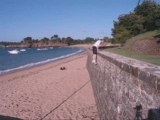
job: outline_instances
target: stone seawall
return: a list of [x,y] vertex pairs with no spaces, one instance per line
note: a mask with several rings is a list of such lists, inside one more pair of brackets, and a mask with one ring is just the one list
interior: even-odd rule
[[96,101],[99,114],[101,120],[140,120],[141,116],[144,120],[150,119],[155,117],[156,119],[153,120],[160,120],[159,113],[160,113],[159,109],[160,105],[160,66],[157,66],[133,59],[128,58],[118,55],[113,54],[108,52],[101,51],[98,55],[98,63],[99,64],[95,65],[91,63],[92,54],[90,50],[88,54],[87,68],[89,72],[94,94]]

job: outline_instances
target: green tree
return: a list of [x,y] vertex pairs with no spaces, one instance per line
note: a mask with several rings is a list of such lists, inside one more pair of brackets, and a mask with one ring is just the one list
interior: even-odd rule
[[33,43],[38,43],[40,41],[37,39],[32,39]]
[[126,41],[126,40],[130,38],[131,36],[130,32],[124,27],[120,26],[117,27],[117,28],[113,30],[114,32],[114,34],[112,34],[114,38],[114,41],[118,43],[121,43],[122,46]]
[[[147,31],[154,30],[160,28],[160,5],[154,1],[146,0],[142,2],[142,4],[137,6],[134,10],[134,11],[128,14],[122,15],[120,15],[117,21],[114,21],[114,28],[112,30],[112,34],[114,41],[121,42],[119,43],[124,43],[127,39],[131,37]],[[138,5],[140,2],[139,0]]]
[[91,43],[95,42],[95,39],[91,37],[86,37],[84,41],[86,43]]
[[32,37],[27,37],[25,38],[24,38],[22,42],[27,45],[29,46],[27,47],[32,47],[33,43]]
[[71,37],[67,37],[65,42],[67,42],[65,43],[69,45],[73,44],[73,40],[74,41]]
[[144,32],[143,25],[144,22],[144,18],[142,16],[134,14],[135,13],[131,13],[129,14],[123,15],[118,18],[119,21],[118,22],[119,25],[123,27],[130,32],[131,35],[136,35],[140,33]]
[[159,4],[154,1],[149,0],[145,0],[141,5],[137,6],[134,10],[135,14],[143,16],[145,21],[144,20],[144,24],[143,24],[146,31],[154,30],[155,29],[160,28],[160,4]]
[[40,40],[41,41],[46,44],[48,44],[49,40],[49,38],[45,37]]
[[61,42],[61,38],[56,34],[52,36],[51,39],[52,42]]

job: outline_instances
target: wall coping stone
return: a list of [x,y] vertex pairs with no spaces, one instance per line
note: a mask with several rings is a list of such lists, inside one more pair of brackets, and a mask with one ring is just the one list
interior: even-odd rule
[[120,68],[121,69],[127,72],[132,74],[134,76],[145,82],[146,82],[152,86],[152,87],[160,92],[160,66],[152,64],[142,61],[126,57],[120,55],[105,51],[101,51],[97,54],[103,58],[107,59],[110,62],[114,64]]

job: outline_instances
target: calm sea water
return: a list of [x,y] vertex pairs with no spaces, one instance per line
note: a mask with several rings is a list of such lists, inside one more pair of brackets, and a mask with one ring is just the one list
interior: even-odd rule
[[77,54],[85,50],[81,48],[77,48],[61,47],[52,47],[50,48],[41,49],[35,48],[28,48],[24,49],[27,51],[21,51],[20,50],[22,49],[18,49],[16,50],[20,51],[19,53],[15,55],[9,53],[8,51],[13,50],[15,49],[11,48],[0,48],[0,74],[7,72],[24,68],[29,67],[40,64],[61,59],[67,57]]

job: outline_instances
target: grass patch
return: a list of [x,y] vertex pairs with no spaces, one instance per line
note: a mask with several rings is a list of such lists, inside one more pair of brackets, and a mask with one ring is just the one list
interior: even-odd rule
[[132,58],[143,61],[157,65],[160,65],[160,56],[156,55],[150,55],[138,54],[134,52],[124,48],[111,48],[109,49],[105,49],[105,51],[107,51],[117,54]]
[[140,34],[131,38],[126,41],[125,47],[128,48],[132,48],[132,47],[136,42],[137,41],[138,41],[142,40],[147,39],[160,38],[160,29],[158,30],[151,31],[144,33]]
[[131,38],[132,39],[140,40],[145,39],[149,39],[160,35],[160,30],[153,30],[155,31],[151,31],[144,33],[143,33]]

